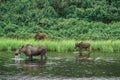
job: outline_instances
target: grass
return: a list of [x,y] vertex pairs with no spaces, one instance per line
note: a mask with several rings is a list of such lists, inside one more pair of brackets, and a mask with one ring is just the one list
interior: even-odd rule
[[[76,42],[82,42],[80,41],[70,40],[54,41],[50,40],[46,40],[42,41],[43,40],[39,41],[35,41],[32,39],[26,40],[22,40],[18,39],[20,40],[8,38],[0,38],[0,50],[14,50],[23,45],[29,44],[36,45],[41,45],[45,46],[48,50],[49,51],[64,52],[68,52],[73,51],[71,52],[75,51],[74,46]],[[85,42],[89,42],[91,44],[92,50],[93,51],[109,52],[119,52],[120,50],[120,40],[110,41],[112,40],[108,40],[106,41],[82,41]]]
[[55,51],[59,52],[64,51],[64,52],[71,51],[74,49],[74,42],[76,42],[72,40],[66,41],[67,40],[59,41],[53,41],[49,40],[41,41],[43,40],[39,41],[34,41],[33,39],[25,40],[20,40],[8,38],[7,39],[5,38],[0,38],[0,42],[1,46],[0,44],[0,50],[9,50],[13,49],[13,50],[23,45],[29,44],[36,45],[40,45],[45,46],[48,50],[49,51]]

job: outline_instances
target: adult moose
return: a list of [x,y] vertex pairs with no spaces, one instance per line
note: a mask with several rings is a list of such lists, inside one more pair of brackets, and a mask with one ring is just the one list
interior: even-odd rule
[[90,43],[81,42],[79,43],[75,43],[75,48],[79,48],[79,55],[80,57],[84,55],[82,55],[82,50],[85,49],[89,50],[88,51],[87,59],[88,57],[89,59],[91,52],[91,47]]
[[36,33],[35,37],[33,38],[36,40],[45,40],[47,38],[47,34],[45,33]]
[[32,57],[35,56],[39,56],[40,54],[41,58],[42,61],[44,56],[46,61],[47,57],[46,54],[47,56],[46,52],[47,54],[47,49],[43,46],[33,46],[30,44],[28,44],[25,46],[20,47],[17,51],[16,49],[15,55],[17,55],[21,53],[23,53],[27,56],[28,56],[31,61],[32,59]]

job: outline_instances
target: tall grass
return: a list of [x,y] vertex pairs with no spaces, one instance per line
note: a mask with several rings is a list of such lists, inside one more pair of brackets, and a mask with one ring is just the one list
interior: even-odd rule
[[91,41],[92,46],[93,50],[98,50],[104,52],[119,52],[120,50],[120,40],[114,40],[116,41],[108,40],[106,41]]
[[[40,45],[45,46],[48,50],[49,51],[63,52],[74,51],[74,46],[76,42],[81,42],[81,41],[69,40],[54,41],[50,40],[46,40],[42,41],[43,40],[39,41],[35,41],[32,39],[26,40],[22,40],[18,39],[20,40],[8,38],[0,38],[0,50],[14,50],[23,45],[30,44],[31,44],[35,46],[36,45]],[[119,52],[120,50],[120,40],[113,41],[109,40],[105,41],[83,41],[84,42],[89,42],[91,44],[92,50],[93,51],[109,52]]]
[[41,41],[43,40],[39,41],[36,41],[32,39],[26,40],[22,40],[12,39],[6,38],[8,39],[4,38],[0,38],[0,50],[7,50],[16,49],[21,46],[23,45],[30,44],[35,45],[33,46],[37,45],[41,45],[44,46],[49,50],[47,51],[52,51],[63,52],[72,51],[74,48],[74,42],[76,42],[72,40],[66,41],[67,40],[59,41],[55,41],[47,40]]

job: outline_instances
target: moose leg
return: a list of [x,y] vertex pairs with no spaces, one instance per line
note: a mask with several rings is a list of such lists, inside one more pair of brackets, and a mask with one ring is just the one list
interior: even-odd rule
[[43,55],[41,53],[41,61],[43,61]]
[[33,61],[32,60],[32,55],[30,55],[29,58],[29,60]]
[[45,56],[45,60],[47,60],[47,55],[45,53],[44,58]]
[[88,48],[88,53],[87,58],[89,58],[91,53],[91,47]]
[[[44,60],[47,60],[47,57],[46,50],[43,50],[41,56],[44,57]],[[42,59],[43,59],[43,58],[42,57]]]
[[82,48],[80,48],[79,51],[79,57],[82,57]]

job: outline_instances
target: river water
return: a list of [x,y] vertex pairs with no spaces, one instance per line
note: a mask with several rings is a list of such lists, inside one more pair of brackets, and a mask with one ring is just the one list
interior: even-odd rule
[[47,61],[43,60],[44,61],[40,61],[39,57],[34,57],[34,60],[32,61],[26,60],[26,56],[22,55],[19,57],[15,57],[14,52],[10,52],[12,51],[8,52],[0,52],[0,80],[120,80],[120,62],[119,57],[107,56],[103,56],[97,55],[99,56],[92,57],[88,59],[84,58],[76,58],[76,54],[70,53],[49,53]]

